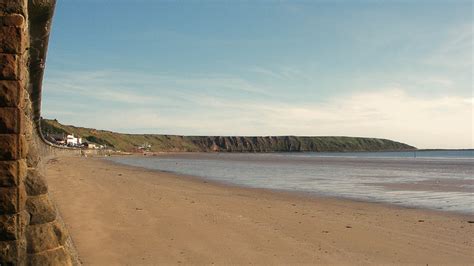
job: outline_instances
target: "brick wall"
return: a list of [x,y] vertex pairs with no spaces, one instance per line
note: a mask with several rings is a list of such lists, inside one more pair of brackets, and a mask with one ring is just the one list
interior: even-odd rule
[[43,61],[40,66],[37,60],[43,60],[37,56],[45,56],[46,46],[42,44],[40,39],[33,38],[32,27],[49,31],[49,27],[37,24],[49,23],[49,18],[44,21],[38,20],[33,20],[32,11],[36,16],[41,17],[41,12],[50,12],[54,5],[54,1],[28,0],[0,0],[0,265],[69,265],[76,264],[71,252],[70,240],[66,230],[58,218],[56,208],[49,198],[47,185],[39,169],[41,162],[41,151],[49,150],[38,134],[36,120],[38,116],[41,91],[39,90],[43,72]]

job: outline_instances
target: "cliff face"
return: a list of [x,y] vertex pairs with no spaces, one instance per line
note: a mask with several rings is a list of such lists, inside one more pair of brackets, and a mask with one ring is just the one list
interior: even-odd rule
[[410,150],[415,149],[414,147],[401,143],[389,140],[372,138],[344,137],[307,137],[285,136],[271,137],[273,136],[263,137],[220,137],[212,136],[210,137],[183,137],[195,145],[200,151],[229,152],[337,152],[360,151],[387,151]]
[[42,128],[44,135],[51,133],[72,133],[92,142],[100,144],[104,144],[115,149],[125,151],[134,151],[139,146],[146,144],[151,145],[150,150],[156,152],[162,151],[185,152],[338,152],[361,151],[389,151],[412,150],[416,148],[406,144],[384,139],[349,137],[306,137],[286,136],[268,137],[195,136],[160,135],[140,134],[124,134],[107,131],[63,125],[55,120],[42,120]]

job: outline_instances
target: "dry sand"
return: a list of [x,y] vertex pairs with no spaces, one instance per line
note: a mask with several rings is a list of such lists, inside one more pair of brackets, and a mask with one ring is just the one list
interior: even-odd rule
[[467,223],[474,217],[416,209],[408,209],[380,204],[325,198],[312,198],[285,193],[228,186],[207,182],[199,179],[120,165],[97,158],[72,158],[62,157],[48,161],[46,167],[46,173],[52,195],[75,243],[81,260],[86,265],[219,264],[255,264],[259,265],[290,264],[379,264],[383,263],[452,264],[469,264],[474,262],[474,223]]

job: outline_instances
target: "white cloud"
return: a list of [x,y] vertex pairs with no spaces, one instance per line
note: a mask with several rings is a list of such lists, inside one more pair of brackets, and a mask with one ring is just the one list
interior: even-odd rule
[[[383,137],[403,141],[424,148],[442,147],[447,148],[462,148],[473,147],[472,139],[473,111],[472,99],[457,97],[442,97],[426,99],[411,96],[401,89],[385,89],[375,92],[361,93],[330,101],[322,105],[298,107],[276,108],[269,121],[276,125],[292,125],[291,129],[305,135],[350,135]],[[277,131],[283,131],[283,127]]]
[[[280,99],[229,98],[224,94],[203,94],[198,90],[184,91],[179,89],[159,90],[162,95],[158,93],[150,95],[143,91],[127,91],[101,87],[102,81],[94,85],[92,77],[88,88],[79,86],[72,81],[65,87],[54,89],[62,93],[66,92],[92,95],[105,103],[116,101],[115,105],[95,105],[87,107],[81,106],[81,112],[70,112],[76,107],[67,103],[50,101],[44,109],[45,116],[51,116],[72,124],[125,132],[207,135],[338,135],[380,137],[402,141],[423,148],[473,148],[472,138],[473,130],[473,99],[454,96],[440,96],[425,98],[408,93],[408,90],[400,88],[379,88],[331,99],[324,102],[291,103]],[[259,87],[237,78],[212,78],[175,79],[176,86],[189,85],[199,87],[211,86],[225,90],[245,84],[252,88]],[[441,80],[433,80],[432,82],[444,83],[448,86],[449,81]],[[151,78],[144,77],[145,83]],[[68,90],[68,86],[76,90]]]

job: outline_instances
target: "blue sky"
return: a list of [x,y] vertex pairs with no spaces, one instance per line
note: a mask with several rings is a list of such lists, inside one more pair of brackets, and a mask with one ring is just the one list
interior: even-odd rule
[[198,135],[340,135],[391,138],[423,148],[473,148],[472,33],[472,1],[239,1],[65,0],[58,1],[48,55],[44,85],[43,116],[57,119],[64,123],[130,133],[156,133]]

